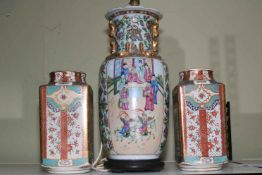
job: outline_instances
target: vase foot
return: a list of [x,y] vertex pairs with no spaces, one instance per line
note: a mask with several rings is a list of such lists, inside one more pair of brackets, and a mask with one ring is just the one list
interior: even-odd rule
[[77,173],[78,174],[87,173],[91,171],[91,166],[86,166],[88,167],[43,167],[43,169],[49,173],[54,174],[73,174]]
[[193,164],[189,165],[191,164],[185,164],[182,163],[178,164],[178,167],[183,171],[187,171],[200,172],[213,171],[217,171],[222,169],[224,164]]
[[115,173],[130,172],[157,172],[161,171],[164,167],[164,162],[160,162],[162,161],[160,159],[144,160],[120,160],[108,159],[104,164],[106,168],[111,170],[111,171]]

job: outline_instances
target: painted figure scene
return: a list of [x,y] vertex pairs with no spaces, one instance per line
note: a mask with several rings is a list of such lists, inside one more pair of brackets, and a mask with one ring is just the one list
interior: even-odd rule
[[[128,58],[126,59],[115,59],[108,63],[107,68],[107,84],[109,112],[109,122],[111,127],[114,131],[112,140],[116,142],[126,142],[127,145],[133,143],[135,144],[139,142],[138,149],[144,149],[146,145],[142,142],[154,142],[158,140],[159,144],[162,136],[163,124],[162,125],[164,110],[164,83],[163,66],[161,61],[145,58]],[[159,148],[159,145],[155,146]]]

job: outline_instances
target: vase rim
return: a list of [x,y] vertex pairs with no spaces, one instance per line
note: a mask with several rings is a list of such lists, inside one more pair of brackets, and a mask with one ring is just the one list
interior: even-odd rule
[[179,72],[179,81],[201,80],[214,80],[213,75],[213,70],[204,68],[205,69],[199,68],[195,68],[191,69],[186,69],[183,71]]
[[185,69],[185,70],[178,72],[180,73],[192,71],[206,71],[213,72],[213,70],[209,68],[188,68],[190,69]]
[[81,71],[73,71],[67,70],[63,70],[61,71],[53,71],[49,73],[50,78],[50,82],[48,83],[70,83],[68,82],[75,83],[86,83],[85,77],[86,79],[86,73],[85,73]]
[[116,16],[127,14],[137,14],[135,13],[146,14],[151,15],[157,18],[157,19],[161,19],[162,17],[162,15],[159,10],[152,8],[146,8],[142,6],[134,6],[128,5],[124,7],[113,8],[112,10],[111,10],[107,12],[105,16],[107,20],[110,20]]
[[62,72],[69,73],[77,73],[86,75],[87,74],[81,71],[67,70],[58,70],[56,71],[52,71],[48,74],[53,74],[56,73],[61,72],[64,73]]

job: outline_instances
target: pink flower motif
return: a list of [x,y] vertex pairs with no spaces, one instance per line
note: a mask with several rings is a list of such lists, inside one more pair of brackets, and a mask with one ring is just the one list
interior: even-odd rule
[[212,150],[214,146],[211,142],[207,142],[209,143],[207,144],[208,146],[209,151],[211,148]]
[[78,142],[79,141],[75,140],[73,145],[76,147],[78,146]]
[[215,135],[219,135],[220,131],[219,130],[215,130]]
[[51,133],[56,131],[56,128],[51,127],[50,129],[49,127],[49,132],[51,132]]
[[196,116],[194,115],[190,116],[191,121],[192,120],[195,120]]
[[48,138],[49,140],[53,140],[53,136],[51,135],[49,135]]
[[68,144],[67,149],[68,152],[71,152],[73,148],[74,147],[70,144]]
[[214,143],[217,145],[218,144],[218,140],[216,136],[214,139]]
[[212,114],[214,117],[217,115],[217,111],[213,111]]
[[188,138],[192,138],[193,136],[193,134],[191,132],[188,136],[190,137]]
[[65,94],[62,94],[61,97],[64,101],[66,98],[67,98]]
[[197,139],[197,137],[192,137],[192,142],[195,142]]
[[79,115],[79,113],[74,113],[73,116],[76,120],[77,119]]
[[56,117],[52,117],[51,119],[54,123],[56,121]]
[[192,125],[191,125],[188,127],[190,131],[192,131],[196,129],[196,127]]
[[81,133],[77,131],[75,134],[76,137],[80,137]]
[[55,154],[54,150],[50,150],[50,153],[53,157]]
[[206,94],[200,93],[199,96],[199,98],[203,99],[205,95]]
[[220,151],[220,147],[216,147],[216,150],[217,152]]

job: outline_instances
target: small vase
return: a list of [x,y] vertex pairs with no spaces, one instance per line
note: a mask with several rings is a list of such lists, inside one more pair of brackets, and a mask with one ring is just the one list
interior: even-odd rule
[[213,78],[213,71],[205,69],[190,69],[180,73],[180,82],[173,91],[175,132],[176,152],[176,160],[180,169],[188,171],[205,171],[218,170],[222,168],[224,164],[228,162],[227,153],[226,119],[225,108],[225,88],[224,84],[216,82]]
[[102,65],[100,71],[100,89],[99,93],[100,113],[100,128],[104,150],[106,150],[108,160],[105,164],[105,166],[115,172],[128,171],[160,171],[164,164],[160,160],[160,155],[164,148],[167,139],[169,98],[168,76],[167,67],[158,54],[158,22],[161,16],[157,10],[145,8],[139,5],[139,1],[135,0],[131,0],[130,5],[126,7],[115,9],[107,13],[106,17],[109,21],[111,44],[111,54]]
[[40,108],[41,144],[41,164],[44,169],[50,173],[82,173],[90,171],[93,151],[92,148],[92,138],[93,133],[92,128],[92,113],[93,99],[91,87],[87,85],[85,80],[86,74],[81,72],[64,71],[50,72],[50,80],[49,84],[40,86]]

